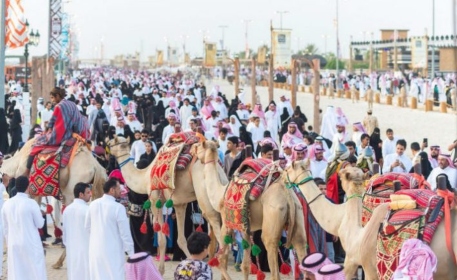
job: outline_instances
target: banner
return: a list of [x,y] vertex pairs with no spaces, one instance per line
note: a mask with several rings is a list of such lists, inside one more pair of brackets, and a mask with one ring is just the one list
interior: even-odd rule
[[265,64],[266,60],[266,52],[267,50],[265,46],[262,46],[258,48],[257,60],[258,64]]
[[423,69],[428,67],[428,43],[426,39],[424,38],[412,38],[411,41],[411,60],[412,68],[421,68]]
[[191,62],[190,56],[189,53],[185,53],[184,59],[184,63],[186,64],[190,64]]
[[291,49],[291,29],[273,29],[271,34],[272,38],[272,53],[274,57],[274,67],[276,68],[281,67],[290,68],[291,58],[292,54]]
[[70,23],[68,14],[64,13],[62,13],[62,23],[61,36],[60,41],[61,39],[60,59],[64,61],[69,61],[70,59],[71,54],[70,49]]
[[162,66],[163,64],[163,52],[164,51],[160,50],[155,51],[157,52],[157,56],[156,54],[157,60],[157,66]]
[[5,39],[5,45],[10,49],[12,49],[24,46],[28,41],[28,31],[25,24],[26,22],[24,15],[24,11],[20,0],[6,0],[5,5],[6,12],[5,15],[5,24],[6,28]]
[[174,48],[170,47],[170,57],[169,64],[174,66],[179,65],[179,55],[178,48]]
[[216,58],[217,48],[215,43],[205,43],[205,55],[204,66],[207,67],[212,67],[216,66],[216,62],[217,62]]

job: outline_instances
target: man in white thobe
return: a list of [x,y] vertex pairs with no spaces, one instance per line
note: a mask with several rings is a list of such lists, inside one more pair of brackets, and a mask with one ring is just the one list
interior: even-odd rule
[[91,192],[89,184],[83,183],[79,183],[74,186],[74,191],[75,198],[71,204],[66,208],[63,214],[63,242],[66,247],[67,267],[67,272],[68,280],[89,280],[89,233],[85,227],[85,218],[89,209],[88,203],[91,197]]
[[1,211],[2,215],[3,230],[7,245],[8,279],[13,280],[33,279],[34,280],[47,280],[46,267],[43,247],[38,230],[42,228],[45,221],[38,205],[34,200],[30,199],[26,192],[28,188],[29,182],[28,178],[24,176],[19,176],[16,180],[16,185],[17,195],[6,201]]
[[168,117],[169,126],[168,124],[166,127],[164,127],[162,134],[162,142],[164,146],[167,143],[168,139],[171,134],[175,133],[175,131],[174,127],[177,121],[176,114],[172,113],[170,113]]
[[193,107],[189,102],[189,98],[185,97],[183,101],[183,106],[180,107],[182,108],[179,108],[180,119],[183,127],[183,130],[187,130],[189,127],[188,119],[192,116],[192,111]]
[[438,175],[445,174],[446,174],[451,187],[455,189],[457,186],[457,170],[454,166],[451,159],[450,155],[440,154],[438,158],[438,162],[439,166],[433,169],[429,176],[428,175],[427,181],[430,185],[433,191],[437,188],[437,184],[436,180]]
[[384,157],[384,162],[382,170],[384,174],[392,172],[401,173],[408,173],[412,166],[411,159],[405,155],[406,141],[402,139],[397,141],[396,148],[396,152],[395,152]]
[[270,103],[269,108],[269,109],[265,114],[265,120],[267,124],[267,128],[270,132],[271,136],[275,141],[278,140],[278,133],[281,127],[281,121],[280,114],[281,113],[276,110],[276,106],[272,103]]
[[314,158],[311,158],[310,165],[310,169],[314,178],[319,177],[322,179],[326,176],[320,177],[322,173],[323,171],[325,175],[325,171],[328,165],[328,163],[324,158],[324,148],[319,145],[320,144],[315,144],[314,148],[313,146],[314,152]]
[[44,110],[40,111],[41,122],[40,125],[44,132],[46,130],[47,124],[50,120],[53,114],[52,106],[51,102],[47,102]]
[[128,218],[124,206],[114,200],[120,197],[121,191],[120,185],[117,180],[109,179],[104,186],[104,196],[95,200],[90,204],[88,213],[86,214],[85,227],[90,231],[89,246],[89,268],[91,280],[125,280],[125,264],[126,258],[125,251],[130,258],[134,253],[134,245],[130,230]]
[[396,148],[397,142],[399,139],[396,137],[394,137],[394,133],[392,129],[391,130],[390,128],[386,130],[386,133],[387,139],[384,140],[382,146],[382,154],[384,158],[388,155],[396,152]]
[[277,107],[280,114],[282,114],[284,108],[288,108],[287,109],[290,117],[291,115],[292,117],[294,111],[291,104],[289,100],[286,99],[285,95],[283,95],[280,97],[280,101],[277,103]]

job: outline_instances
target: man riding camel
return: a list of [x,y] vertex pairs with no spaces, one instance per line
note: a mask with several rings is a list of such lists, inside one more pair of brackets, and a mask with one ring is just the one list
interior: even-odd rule
[[79,134],[83,139],[89,139],[90,135],[89,125],[87,119],[83,116],[82,116],[74,102],[64,99],[66,94],[65,90],[57,87],[50,91],[51,102],[55,105],[52,116],[48,124],[46,133],[36,139],[36,141],[33,146],[32,151],[28,159],[26,174],[28,176],[33,162],[34,156],[41,152],[45,148],[49,146],[59,146],[66,141],[72,138],[73,133]]

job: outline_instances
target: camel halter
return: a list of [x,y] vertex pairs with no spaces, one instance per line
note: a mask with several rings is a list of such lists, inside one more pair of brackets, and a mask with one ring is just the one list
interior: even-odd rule
[[[129,161],[133,161],[133,158],[131,158],[129,153],[124,154],[119,156],[114,156],[117,162],[118,160],[118,159],[124,156],[128,156],[126,155],[130,156],[125,160],[123,162],[119,163],[119,167],[121,168],[126,165]],[[111,153],[111,148],[118,145],[124,144],[127,142],[123,142],[121,143],[117,143],[112,145],[108,145],[108,146],[110,149],[110,155]]]
[[[288,189],[293,188],[299,188],[299,186],[309,182],[313,180],[314,179],[311,175],[305,178],[299,182],[297,183],[291,181],[287,172],[287,177],[288,183],[287,181],[286,186]],[[309,202],[306,204],[310,205],[314,202],[320,197],[324,195],[321,193],[318,195],[313,199]],[[308,172],[311,170],[305,170],[299,174],[295,179],[299,177],[302,174],[306,172]],[[306,198],[305,199],[306,201]]]

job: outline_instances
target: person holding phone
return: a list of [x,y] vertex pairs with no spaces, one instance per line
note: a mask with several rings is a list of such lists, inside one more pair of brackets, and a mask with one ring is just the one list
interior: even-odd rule
[[386,156],[382,171],[384,174],[392,172],[403,173],[408,173],[412,166],[412,161],[405,155],[405,151],[407,146],[405,139],[399,139],[396,144],[396,151]]

